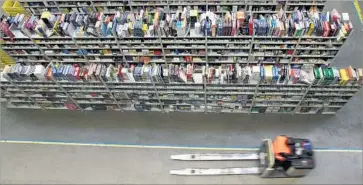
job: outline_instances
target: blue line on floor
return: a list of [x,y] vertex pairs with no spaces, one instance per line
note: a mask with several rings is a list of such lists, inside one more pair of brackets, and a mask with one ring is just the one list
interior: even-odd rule
[[[137,148],[160,149],[179,149],[202,150],[230,150],[249,151],[253,151],[258,150],[259,147],[235,147],[237,146],[229,147],[231,146],[225,147],[203,146],[194,146],[172,145],[166,145],[160,144],[162,145],[140,144],[132,144],[110,143],[97,142],[91,143],[72,142],[58,141],[39,141],[19,140],[0,140],[0,143],[19,144],[31,144],[50,145],[54,145],[77,146],[89,146],[102,147],[125,148]],[[319,148],[315,148],[315,151],[322,152],[351,152],[362,153],[362,148],[337,148],[327,147],[321,148],[317,147]]]

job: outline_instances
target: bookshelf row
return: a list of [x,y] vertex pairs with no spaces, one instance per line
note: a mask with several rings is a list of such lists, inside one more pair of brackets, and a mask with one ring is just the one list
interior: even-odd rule
[[71,1],[65,0],[41,1],[21,0],[21,4],[29,13],[1,17],[0,30],[1,38],[0,42],[1,50],[11,57],[17,64],[5,66],[1,74],[1,98],[6,98],[8,108],[91,110],[142,111],[177,112],[196,112],[314,114],[335,114],[363,85],[363,72],[361,68],[338,68],[329,66],[354,29],[348,13],[341,13],[336,10],[324,11],[325,1],[313,0],[298,1],[294,0],[196,0],[192,1],[166,0],[126,0]]
[[303,0],[301,1],[295,0],[224,0],[216,1],[218,0],[183,0],[185,1],[177,0],[151,0],[147,1],[143,0],[104,0],[93,1],[87,0],[76,1],[58,0],[51,1],[33,0],[20,0],[22,6],[32,14],[40,14],[44,11],[48,11],[59,14],[72,12],[72,11],[81,13],[98,12],[102,11],[106,13],[112,13],[121,10],[125,10],[132,11],[136,10],[140,7],[148,8],[152,12],[154,8],[165,8],[172,13],[177,11],[179,6],[183,6],[187,5],[196,7],[200,11],[212,10],[218,13],[223,13],[231,10],[232,6],[237,6],[237,8],[243,8],[247,10],[251,9],[253,12],[269,13],[278,11],[282,6],[286,6],[286,11],[292,11],[297,7],[305,7],[316,6],[321,11],[323,10],[326,0]]
[[139,65],[128,68],[120,65],[104,64],[90,64],[86,65],[78,64],[50,64],[45,66],[39,64],[35,65],[14,64],[6,66],[1,75],[2,98],[7,99],[8,107],[17,108],[59,109],[82,110],[116,110],[120,111],[203,112],[247,113],[329,114],[335,114],[361,87],[363,83],[363,72],[361,68],[355,70],[351,67],[339,69],[322,65],[222,65],[204,67],[190,64],[184,66],[171,64],[167,66],[159,65]]
[[[239,10],[231,15],[228,11],[224,18],[208,12],[193,18],[191,9],[185,9],[179,12],[179,18],[173,13],[171,17],[159,8],[157,15],[151,16],[141,10],[135,14],[129,12],[117,13],[111,17],[100,12],[96,14],[85,15],[74,13],[55,15],[44,11],[41,17],[19,14],[13,17],[2,16],[2,29],[3,36],[0,48],[17,61],[23,62],[44,61],[71,62],[78,61],[89,62],[114,62],[133,63],[137,62],[174,63],[184,62],[207,63],[280,63],[288,64],[297,63],[327,64],[333,60],[353,29],[348,13],[339,14],[336,10],[319,14],[315,9],[307,10],[296,10],[287,16],[283,11],[277,14],[269,14],[254,16]],[[215,26],[218,21],[218,28]]]
[[[73,61],[95,62],[99,61],[106,62],[115,62],[134,63],[140,62],[140,58],[152,63],[182,63],[186,62],[205,63],[208,56],[208,63],[309,63],[328,63],[332,61],[342,46],[344,42],[334,42],[335,38],[321,38],[321,41],[311,42],[302,38],[300,41],[290,39],[272,38],[268,39],[262,38],[254,38],[254,42],[240,38],[226,39],[209,39],[206,42],[204,38],[185,39],[183,38],[166,39],[161,42],[156,38],[146,38],[142,40],[127,40],[125,39],[116,41],[112,38],[98,38],[99,41],[89,39],[75,38],[56,38],[44,40],[39,39],[35,44],[31,41],[27,39],[17,39],[17,43],[11,43],[5,42],[1,48],[17,61],[26,62],[32,62],[55,60],[59,62],[75,62]],[[325,48],[329,42],[331,43],[331,48]]]

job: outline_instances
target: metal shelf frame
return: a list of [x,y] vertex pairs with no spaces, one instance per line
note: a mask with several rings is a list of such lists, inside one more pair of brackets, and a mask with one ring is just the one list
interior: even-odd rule
[[[98,82],[77,82],[52,80],[47,82],[19,81],[1,82],[1,86],[7,88],[6,91],[22,93],[24,95],[4,95],[8,102],[20,103],[32,102],[37,106],[8,106],[14,108],[67,109],[63,107],[49,107],[43,106],[44,100],[36,100],[45,97],[33,95],[32,93],[47,92],[63,93],[65,96],[48,97],[60,100],[53,103],[63,104],[62,99],[70,100],[80,111],[84,111],[81,105],[86,104],[94,105],[99,104],[116,105],[119,111],[135,111],[134,108],[122,107],[127,102],[152,100],[157,102],[147,104],[159,106],[159,110],[151,109],[151,111],[168,112],[202,112],[207,113],[214,112],[212,106],[224,106],[231,107],[236,106],[247,107],[248,110],[220,110],[226,113],[247,113],[251,114],[254,107],[278,107],[293,108],[293,112],[286,112],[286,114],[310,114],[298,111],[304,107],[341,108],[343,104],[359,90],[360,86],[326,86],[299,84],[265,84],[261,82],[254,84],[209,84],[204,74],[202,84],[166,83],[156,83],[150,76],[150,82],[141,82],[129,83],[104,81],[101,77]],[[170,61],[170,57],[180,57],[187,56],[204,57],[206,61],[196,62],[206,66],[229,63],[250,64],[261,63],[276,64],[272,62],[258,62],[256,57],[287,59],[287,62],[278,62],[285,64],[301,64],[305,62],[293,62],[294,58],[305,58],[334,59],[346,39],[337,42],[337,37],[295,36],[263,36],[255,35],[255,29],[253,35],[233,36],[220,36],[214,37],[206,36],[174,37],[157,36],[153,37],[118,37],[114,31],[111,36],[104,37],[84,36],[43,38],[38,36],[25,38],[16,38],[14,43],[7,42],[1,44],[2,49],[9,53],[13,50],[25,50],[38,52],[34,54],[8,54],[13,57],[39,56],[43,59],[36,60],[29,58],[21,61],[25,63],[48,63],[48,66],[53,66],[57,63],[109,63],[122,64],[127,66],[138,61],[127,61],[126,56],[151,56],[160,57],[158,61],[151,60],[150,63],[158,63],[167,65],[171,63],[185,63],[181,62]],[[255,0],[229,0],[216,4],[214,0],[189,0],[185,1],[177,0],[78,0],[83,3],[90,2],[89,6],[95,13],[98,7],[122,7],[134,11],[138,7],[148,7],[152,8],[163,7],[169,9],[181,6],[204,6],[206,11],[217,6],[239,6],[248,9],[249,14],[276,13],[278,11],[265,10],[257,11],[253,8],[267,6],[278,6],[277,1],[273,0],[269,3],[262,3]],[[36,5],[24,6],[29,9],[57,8],[59,12],[62,8],[76,8],[84,6],[69,0],[20,0],[20,2],[41,2],[46,6]],[[286,0],[282,5],[284,13],[292,13],[288,8],[303,6],[318,6],[322,8],[325,4],[325,0],[306,0],[302,1]],[[119,53],[103,55],[99,54],[71,53],[73,54],[50,53],[45,51],[59,51],[63,49],[72,50],[105,49],[115,51]],[[166,101],[174,101],[178,102],[195,101],[201,102],[200,109],[188,110],[174,110],[168,107],[172,104]],[[296,55],[297,51],[301,50],[318,51],[338,51],[335,55]],[[72,93],[105,93],[109,95],[111,102],[105,102],[106,97],[77,97]],[[133,54],[125,51],[135,49],[161,50],[161,55],[145,54]],[[205,50],[204,54],[192,54],[188,53],[180,54],[167,53],[166,51],[175,49],[186,50]],[[261,50],[267,51],[272,50],[294,50],[291,55],[283,54],[275,55],[259,54]],[[243,105],[230,97],[239,95],[253,96],[245,100],[249,102]],[[331,41],[335,48],[320,48],[302,47],[306,45],[325,45],[327,41]],[[244,50],[245,53],[216,54],[216,50]],[[223,61],[216,59],[220,57],[232,57],[246,58],[245,60],[231,61]],[[276,97],[287,96],[301,96],[301,99],[281,98]],[[320,99],[315,100],[311,97],[318,98],[323,96],[336,98],[327,100]],[[130,97],[129,92],[145,96],[136,98]],[[121,61],[105,60],[111,57],[120,57]],[[69,57],[78,57],[83,60],[63,60]],[[278,48],[278,45],[292,45],[292,48]],[[272,99],[263,99],[259,96],[276,96]],[[125,99],[117,97],[117,93],[125,94]],[[26,98],[27,100],[13,100],[9,98]],[[334,114],[335,112],[327,111],[322,114]],[[189,98],[177,95],[190,94]],[[155,95],[151,98],[145,97],[151,93]],[[270,45],[267,47],[255,47],[258,45]],[[173,97],[167,97],[166,94],[173,94]],[[319,62],[316,64],[324,64],[327,62]],[[62,47],[54,48],[55,44]],[[101,47],[100,45],[108,45],[108,47]],[[85,100],[100,100],[95,102]],[[219,100],[223,103],[213,103]],[[224,13],[224,11],[218,11],[217,13]],[[314,41],[308,43],[307,39]],[[4,38],[5,42],[10,38]],[[219,49],[216,45],[222,45]],[[100,59],[92,59],[96,56]],[[225,47],[232,44],[235,46]],[[75,46],[70,49],[69,45]],[[184,104],[194,106],[194,104]]]
[[[208,48],[206,51],[211,58],[218,57],[246,57],[248,60],[238,62],[249,64],[256,61],[256,57],[273,58],[290,59],[288,65],[292,63],[294,58],[304,58],[329,59],[334,59],[339,52],[340,48],[304,48],[300,47],[302,37],[295,43],[295,47],[289,48],[280,48],[276,47],[272,48],[255,48],[255,44],[265,44],[260,42],[254,42],[255,38],[253,34],[252,41],[249,41],[249,49],[246,47],[233,47],[227,48],[223,46],[219,48],[211,45],[209,41],[215,39],[205,36],[204,41],[199,44],[204,44],[204,48],[200,47],[182,47],[184,46],[177,47],[175,46],[170,48],[166,46],[168,43],[163,42],[162,38],[158,37],[159,43],[137,43],[140,44],[154,44],[159,46],[145,47],[121,47],[124,43],[120,44],[121,38],[114,37],[114,43],[108,48],[102,48],[106,50],[118,50],[121,54],[84,54],[82,51],[82,55],[75,53],[68,54],[56,53],[50,53],[44,54],[44,50],[57,51],[64,49],[73,50],[101,49],[100,46],[96,45],[90,47],[91,43],[87,43],[87,47],[82,46],[86,43],[82,43],[76,38],[78,37],[70,38],[73,43],[67,43],[67,45],[72,44],[76,46],[75,48],[49,48],[39,45],[49,44],[44,42],[40,43],[35,42],[34,38],[30,38],[29,46],[37,45],[37,48],[25,47],[9,47],[8,43],[2,44],[6,46],[4,49],[11,57],[35,57],[48,56],[48,58],[53,57],[72,57],[76,56],[83,57],[88,62],[90,62],[88,58],[91,57],[98,57],[102,58],[109,57],[122,57],[123,63],[131,62],[126,60],[125,56],[146,56],[159,57],[167,64],[167,57],[200,56],[205,56],[205,54],[196,54],[186,53],[176,54],[174,53],[166,54],[165,50],[172,50],[177,49],[188,50],[197,49],[201,50]],[[258,54],[260,50],[293,50],[293,54],[298,50],[323,51],[339,51],[332,55],[295,55],[297,54],[289,55],[262,55]],[[157,49],[162,50],[161,55],[145,54],[124,53],[124,50],[133,50],[135,49]],[[231,52],[226,54],[215,54],[211,52],[213,50],[222,50],[226,51],[231,50],[250,50],[244,54]],[[27,50],[38,51],[38,54],[16,54],[8,53],[13,50]],[[57,43],[51,42],[51,44],[63,45],[63,43]],[[56,62],[70,62],[66,60],[59,60]],[[232,41],[225,44],[237,44]],[[326,60],[318,63],[325,64]],[[108,61],[116,63],[119,61]],[[185,41],[183,43],[192,44]],[[19,44],[15,41],[14,45]],[[282,45],[286,43],[278,43]],[[98,38],[99,41],[103,38]],[[25,45],[25,42],[20,44]],[[27,63],[27,60],[23,61]],[[137,64],[137,61],[133,62]],[[231,63],[235,63],[232,60]],[[102,42],[97,42],[103,44]]]
[[[130,93],[145,94],[154,93],[159,106],[162,112],[171,112],[165,105],[164,101],[168,100],[183,101],[200,101],[204,102],[204,113],[212,112],[208,108],[211,104],[207,101],[223,101],[220,106],[243,105],[238,103],[232,103],[236,100],[216,98],[212,100],[207,96],[219,94],[223,96],[243,94],[253,96],[253,99],[246,99],[252,102],[249,106],[248,112],[253,114],[252,107],[286,107],[293,108],[293,112],[286,112],[286,114],[301,114],[296,111],[303,107],[313,107],[340,108],[344,105],[329,105],[332,103],[346,103],[348,99],[340,100],[312,100],[308,98],[309,92],[316,92],[338,87],[336,86],[322,86],[298,84],[288,84],[284,85],[266,84],[261,83],[255,84],[240,84],[240,89],[218,89],[213,90],[213,86],[219,86],[219,84],[207,84],[205,76],[203,84],[184,84],[180,83],[172,84],[154,83],[153,81],[146,83],[137,83],[107,82],[103,81],[86,83],[78,82],[55,81],[39,82],[28,82],[16,81],[2,82],[2,87],[8,87],[7,91],[14,92],[20,92],[25,96],[13,95],[4,98],[22,97],[27,98],[41,108],[42,101],[37,101],[33,98],[41,98],[45,96],[33,96],[27,92],[57,92],[66,94],[66,96],[56,96],[50,98],[69,99],[82,110],[79,104],[98,104],[117,105],[121,111],[128,111],[122,108],[114,93]],[[114,102],[84,102],[79,99],[105,99],[101,97],[75,97],[70,94],[78,92],[91,93],[98,92],[109,93],[110,96]],[[351,97],[360,89],[358,84],[353,86],[340,86],[346,94],[324,94],[327,96],[344,97]],[[262,99],[257,97],[261,95],[276,96],[282,96],[287,94],[294,95],[300,95],[302,99],[293,99],[289,100],[283,99]],[[205,98],[196,98],[174,97],[172,98],[160,97],[160,93],[165,94],[199,94]],[[274,93],[273,89],[278,86],[290,86],[299,91],[305,89],[304,93],[291,93],[287,88],[285,93]],[[60,88],[61,91],[48,89],[44,90],[33,89],[36,87],[50,87]],[[272,93],[261,93],[265,88],[261,89],[261,87],[269,87]],[[302,102],[325,103],[321,105],[319,104],[309,105],[301,105]],[[221,87],[226,86],[232,86],[235,84],[220,84]],[[270,102],[274,104],[261,104],[258,102]],[[103,89],[104,90],[94,90],[95,87]],[[64,89],[64,87],[71,88],[71,90]],[[188,89],[195,89],[198,91],[192,91]],[[146,98],[141,100],[150,100],[150,98]],[[85,87],[91,88],[85,91]],[[313,95],[318,98],[321,95]],[[19,100],[16,102],[21,102],[25,100]],[[132,97],[128,99],[130,101],[132,101]],[[48,107],[43,107],[43,109],[48,109]],[[121,90],[115,90],[116,87]],[[9,102],[15,102],[10,99]],[[138,91],[132,90],[137,88]],[[117,85],[112,87],[112,84]],[[289,102],[291,104],[285,104]],[[246,92],[246,90],[251,92]]]
[[[139,0],[99,0],[95,1],[91,0],[80,0],[76,2],[81,2],[88,3],[87,5],[93,10],[95,11],[97,7],[127,7],[131,10],[135,7],[141,6],[146,7],[168,7],[169,10],[171,6],[182,6],[187,4],[194,6],[202,6],[208,4],[211,6],[221,5],[222,6],[231,6],[235,5],[240,6],[250,6],[254,7],[265,6],[276,6],[281,5],[275,0],[271,0],[268,2],[261,2],[250,0],[245,0],[243,4],[238,0],[230,0],[222,2],[216,3],[212,0],[199,0],[187,1],[165,0],[151,0],[147,1]],[[66,0],[53,0],[49,1],[37,0],[21,0],[20,3],[27,3],[28,5],[23,6],[32,13],[37,12],[33,9],[57,8],[58,12],[61,12],[61,8],[78,8],[84,6],[84,4],[75,4],[74,1]],[[311,0],[305,0],[299,2],[289,3],[285,1],[285,4],[290,7],[307,6],[314,5],[320,7],[324,7],[326,1],[324,0],[317,1]],[[258,12],[265,13],[274,12],[270,10],[265,10],[261,11],[255,11]],[[39,3],[43,3],[43,5],[37,4],[33,3]],[[33,5],[28,3],[32,3]],[[52,4],[49,3],[52,2]]]

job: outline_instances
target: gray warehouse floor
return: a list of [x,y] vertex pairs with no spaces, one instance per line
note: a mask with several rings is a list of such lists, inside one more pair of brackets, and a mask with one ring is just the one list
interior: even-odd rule
[[[61,184],[72,183],[86,184],[91,183],[106,184],[115,183],[168,184],[234,184],[241,183],[252,184],[256,183],[333,184],[362,184],[362,157],[363,89],[335,116],[313,115],[274,115],[222,114],[198,114],[172,113],[168,114],[156,113],[85,112],[73,112],[61,110],[44,111],[34,110],[7,109],[2,105],[1,109],[0,146],[0,184],[17,183],[50,184],[57,183]],[[314,142],[314,146],[320,150],[316,152],[317,168],[308,176],[301,179],[263,179],[253,176],[184,177],[171,176],[167,173],[171,169],[191,166],[206,167],[219,167],[254,166],[251,162],[243,163],[219,162],[197,163],[174,162],[168,159],[171,154],[194,152],[234,152],[219,148],[251,148],[258,147],[262,138],[272,138],[280,134],[309,138]],[[355,28],[352,34],[332,65],[337,66],[344,66],[363,67],[363,36],[362,31],[363,25],[360,21],[352,1],[329,1],[326,10],[336,9],[340,12],[348,12]],[[201,147],[211,147],[215,150],[196,150]],[[40,141],[44,144],[35,144],[28,141]],[[188,146],[197,148],[183,149],[175,149]],[[14,141],[9,143],[4,142],[7,140]],[[120,147],[125,144],[130,147]]]
[[308,177],[296,179],[263,179],[253,175],[237,176],[193,177],[173,176],[169,174],[169,170],[174,169],[192,167],[251,167],[257,165],[252,162],[193,162],[193,164],[186,162],[178,162],[169,160],[169,155],[174,154],[196,152],[227,152],[213,150],[207,151],[171,149],[127,148],[74,146],[37,145],[17,144],[3,144],[1,147],[3,152],[2,163],[2,183],[35,184],[41,183],[46,184],[133,184],[244,184],[335,184],[339,183],[350,184],[356,184],[362,181],[362,152],[348,152],[344,153],[330,152],[316,152],[317,168],[310,173]]

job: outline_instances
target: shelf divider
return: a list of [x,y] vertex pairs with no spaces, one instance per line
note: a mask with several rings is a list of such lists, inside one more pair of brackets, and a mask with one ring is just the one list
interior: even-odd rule
[[303,102],[306,96],[310,90],[313,85],[313,81],[311,84],[310,83],[306,90],[300,101],[299,101],[294,110],[292,113],[293,114],[295,114],[297,112],[298,108],[300,108],[301,103]]
[[107,85],[102,78],[103,77],[99,78],[102,83],[105,87],[109,94],[116,104],[120,110],[122,113],[123,111],[123,109],[122,108],[116,99],[114,95],[110,90]]
[[204,110],[205,108],[204,113],[206,113],[208,112],[208,108],[207,99],[208,98],[207,93],[207,79],[206,75],[203,75],[203,82],[204,96],[204,103],[205,105]]
[[249,109],[249,114],[251,114],[251,111],[253,107],[255,104],[256,98],[258,91],[258,89],[261,83],[262,83],[262,79],[261,78],[255,87],[255,89],[251,104],[250,108]]

